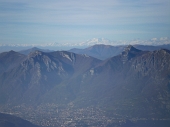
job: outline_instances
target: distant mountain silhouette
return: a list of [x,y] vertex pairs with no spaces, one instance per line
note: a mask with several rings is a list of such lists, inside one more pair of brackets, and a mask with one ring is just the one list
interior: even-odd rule
[[36,51],[49,52],[54,52],[51,50],[46,49],[42,49],[35,47],[32,48],[20,51],[18,52],[25,55],[27,55],[32,52]]
[[[75,48],[68,51],[80,54],[86,54],[93,57],[103,60],[107,59],[114,56],[119,55],[122,51],[123,53],[124,48],[128,46],[127,45],[115,46],[107,45],[99,44],[101,45],[96,45],[83,49],[79,49]],[[142,45],[134,45],[134,48],[136,48],[140,50],[146,51],[150,51],[159,50],[163,48],[164,49],[169,49],[170,51],[170,45],[162,45],[158,46]]]
[[80,54],[86,54],[93,57],[103,60],[117,55],[121,53],[123,51],[124,47],[125,46],[114,46],[106,45],[100,44],[102,45],[95,45],[88,48],[82,49],[72,49],[68,51]]
[[145,51],[151,51],[163,49],[166,49],[170,50],[170,44],[166,44],[168,45],[160,45],[156,46],[148,45],[134,45],[135,48]]

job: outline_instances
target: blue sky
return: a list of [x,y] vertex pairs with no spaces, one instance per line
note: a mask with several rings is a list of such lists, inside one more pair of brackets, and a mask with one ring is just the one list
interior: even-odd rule
[[150,39],[156,37],[158,38],[163,37],[170,37],[170,0],[47,0],[0,0],[0,43],[25,43],[30,44],[36,43],[36,44],[57,42],[60,43],[70,42],[68,43],[80,42],[96,37],[102,37],[107,38],[111,40],[131,40],[139,38],[142,39]]

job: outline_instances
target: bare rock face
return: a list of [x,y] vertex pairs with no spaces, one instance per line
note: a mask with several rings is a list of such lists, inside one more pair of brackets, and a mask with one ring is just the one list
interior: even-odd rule
[[127,46],[121,54],[123,56],[121,58],[123,63],[124,63],[134,57],[136,57],[136,56],[141,54],[142,52],[142,51],[135,48],[131,45],[130,45],[128,46]]

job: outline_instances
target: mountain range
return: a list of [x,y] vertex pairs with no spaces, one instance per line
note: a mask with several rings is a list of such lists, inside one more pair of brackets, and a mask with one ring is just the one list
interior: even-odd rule
[[38,47],[34,47],[29,49],[19,51],[19,53],[26,55],[27,55],[32,52],[36,51],[49,52],[53,52],[53,50],[44,49],[36,48]]
[[0,54],[0,104],[3,105],[5,104],[16,105],[22,104],[35,105],[51,103],[60,104],[68,104],[72,103],[75,107],[82,107],[95,106],[100,107],[106,111],[106,115],[111,116],[124,118],[125,117],[132,118],[136,117],[141,118],[147,118],[166,119],[170,118],[170,51],[166,49],[155,50],[153,51],[143,51],[129,45],[118,55],[109,58],[105,60],[100,60],[88,55],[78,54],[66,51],[59,51],[49,52],[35,51],[25,55],[14,51],[6,52]]
[[[80,54],[86,54],[93,57],[97,58],[101,60],[104,60],[120,54],[122,51],[123,53],[124,48],[128,46],[125,45],[117,46],[106,45],[102,44],[97,44],[99,45],[94,45],[87,48],[81,49],[75,48],[68,50],[68,51]],[[145,51],[152,51],[162,49],[166,49],[170,50],[170,45],[161,45],[157,46],[145,45],[134,45],[135,48]]]
[[[94,45],[83,49],[78,48],[74,48],[67,51],[79,54],[84,54],[94,57],[98,59],[103,60],[107,59],[120,54],[122,51],[123,53],[124,48],[126,47],[125,45],[119,46],[115,46],[100,44],[96,44],[98,45]],[[170,45],[151,46],[147,45],[134,45],[135,48],[145,51],[151,51],[158,50],[164,48],[162,49],[166,49],[170,50]],[[53,52],[54,50],[43,49],[35,47],[34,47],[32,48],[31,48],[19,51],[18,52],[22,54],[27,55],[32,52],[36,51],[49,52]]]
[[78,49],[76,48],[68,50],[70,52],[72,52],[80,54],[86,54],[93,57],[103,60],[117,55],[121,53],[125,47],[126,46],[115,46],[107,45],[99,44],[101,45],[96,45],[83,49]]
[[[31,43],[33,44],[18,43],[20,44],[15,43],[11,44],[7,43],[0,43],[0,53],[3,52],[12,50],[16,51],[27,50],[27,49],[37,47],[41,49],[47,49],[55,51],[60,50],[69,50],[73,48],[81,48],[79,49],[90,47],[94,45],[108,45],[116,47],[121,45],[123,46],[127,46],[129,44],[136,46],[134,45],[139,45],[139,47],[144,48],[152,49],[152,51],[154,47],[169,48],[170,50],[170,39],[167,37],[164,37],[160,38],[154,38],[147,40],[143,40],[137,39],[129,41],[120,40],[118,41],[112,41],[108,39],[104,38],[94,38],[81,42],[64,43],[56,42],[47,43],[35,44]],[[141,44],[145,46],[143,47],[140,46]],[[137,46],[136,48],[138,48]],[[155,46],[152,46],[153,45]]]

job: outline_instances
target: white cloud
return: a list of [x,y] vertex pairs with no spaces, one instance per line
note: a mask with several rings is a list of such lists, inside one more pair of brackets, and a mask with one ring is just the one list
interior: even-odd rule
[[155,38],[152,38],[151,41],[157,41],[159,39]]
[[161,36],[160,41],[168,41],[169,40],[168,37],[162,37]]

